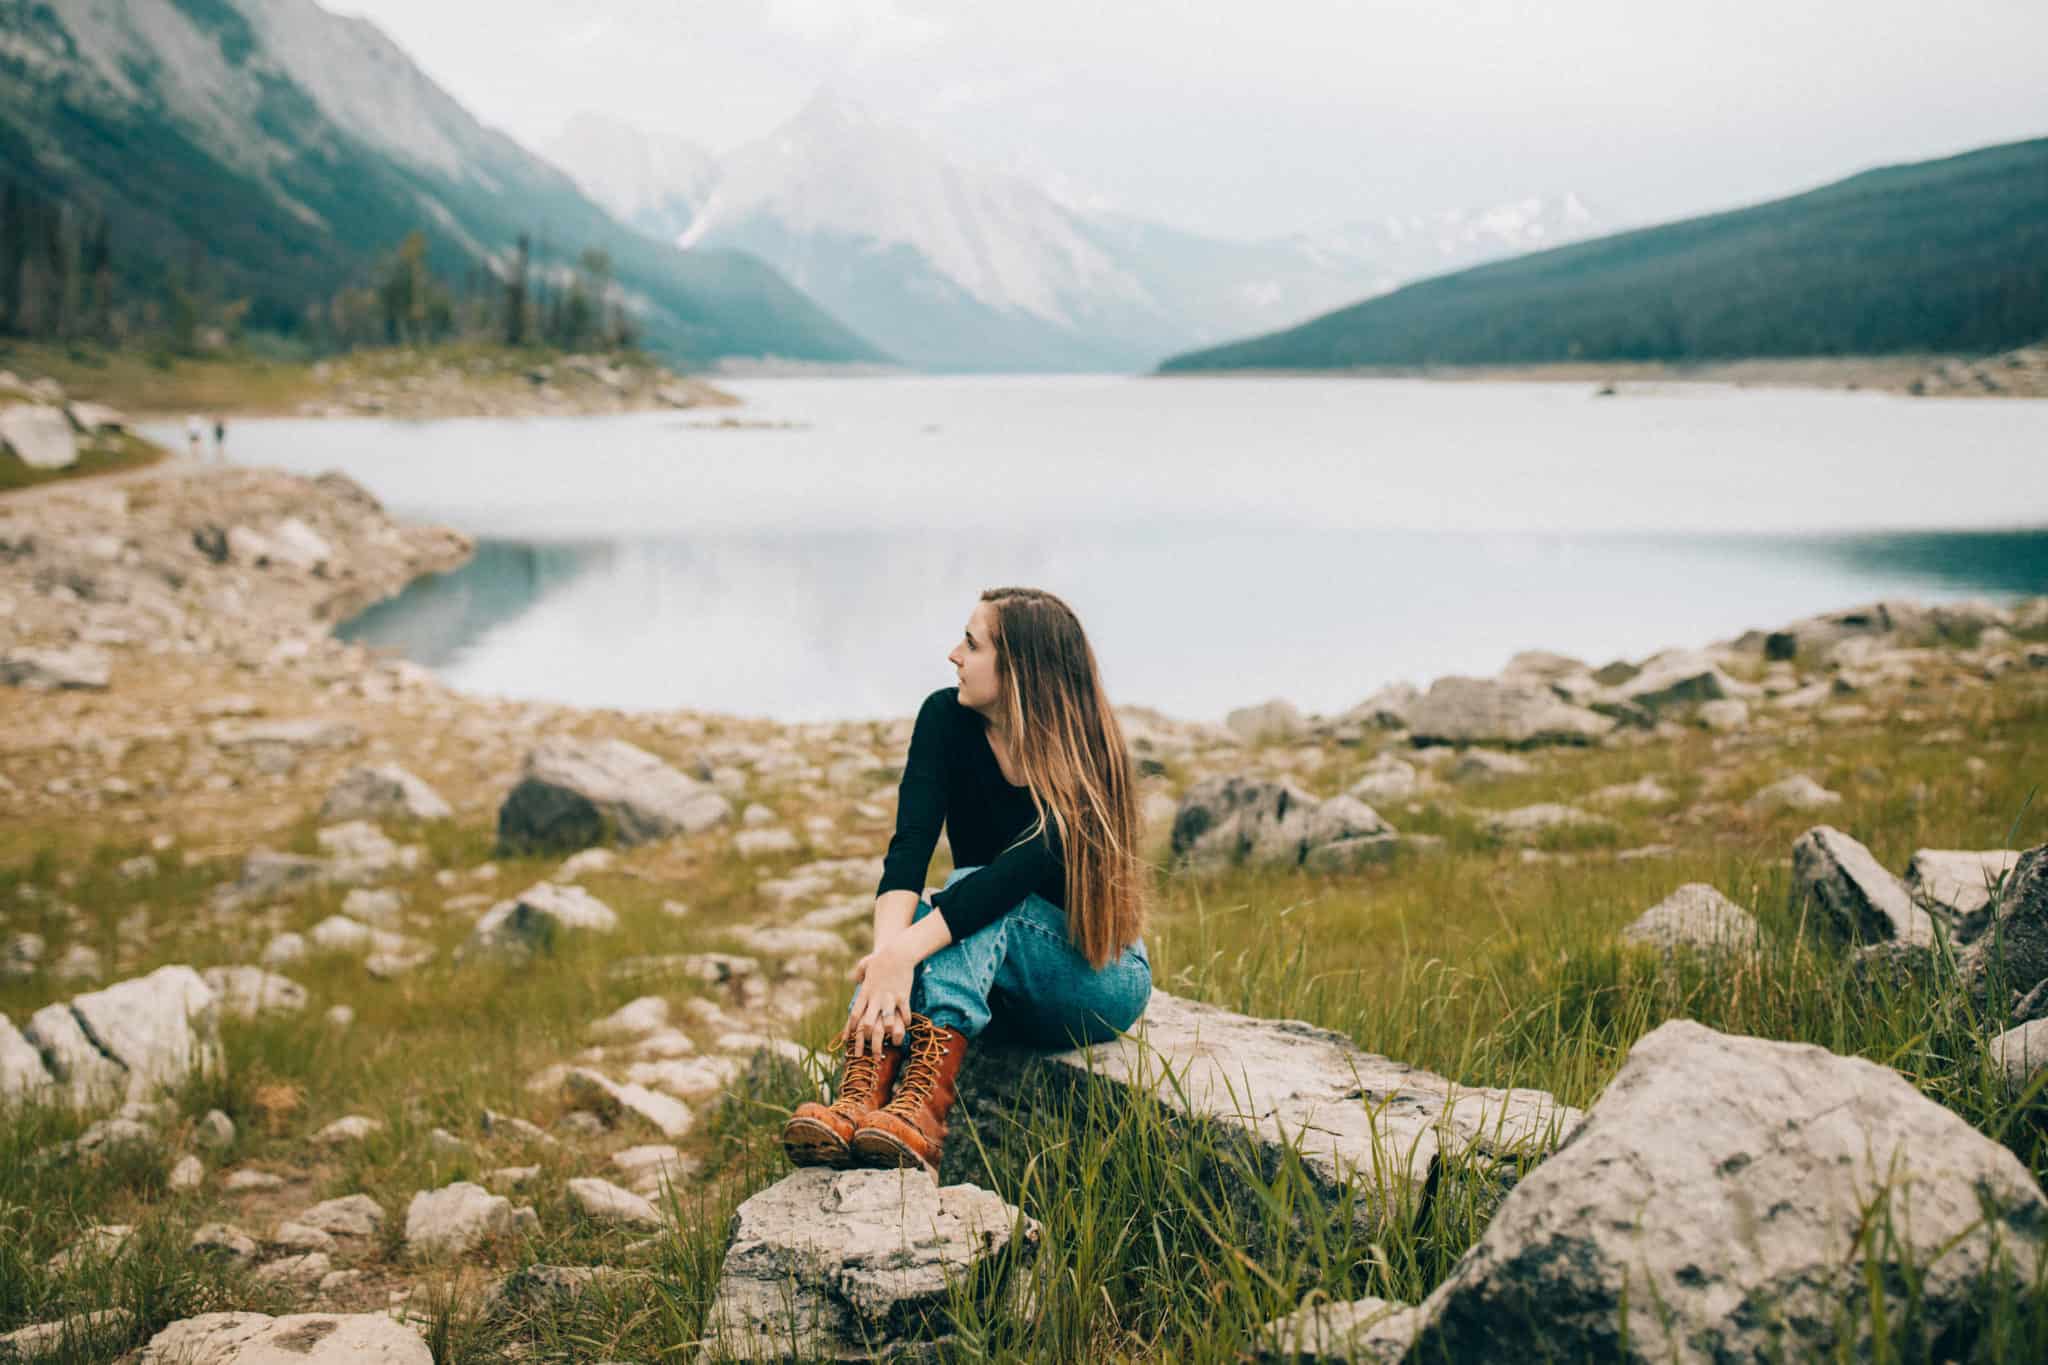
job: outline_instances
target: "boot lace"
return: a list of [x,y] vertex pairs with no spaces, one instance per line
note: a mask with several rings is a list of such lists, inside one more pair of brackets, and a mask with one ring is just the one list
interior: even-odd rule
[[869,1095],[874,1088],[880,1057],[871,1050],[858,1056],[849,1055],[844,1058],[844,1070],[838,1092],[830,1108],[851,1113],[865,1109],[865,1104],[854,1097]]
[[908,1037],[908,1056],[899,1072],[894,1097],[883,1109],[905,1118],[928,1102],[937,1083],[946,1055],[945,1040],[937,1028],[920,1019],[914,1021]]

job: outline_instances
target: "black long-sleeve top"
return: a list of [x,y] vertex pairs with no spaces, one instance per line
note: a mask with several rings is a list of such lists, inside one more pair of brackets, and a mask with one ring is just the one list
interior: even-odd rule
[[893,890],[921,891],[942,826],[956,866],[981,868],[930,899],[956,942],[997,920],[1033,892],[1064,909],[1066,883],[1063,856],[1053,827],[1021,844],[1016,842],[1038,819],[1027,788],[1008,783],[987,740],[986,723],[979,713],[959,704],[957,687],[932,692],[918,712],[899,792],[896,828],[887,851],[877,897]]

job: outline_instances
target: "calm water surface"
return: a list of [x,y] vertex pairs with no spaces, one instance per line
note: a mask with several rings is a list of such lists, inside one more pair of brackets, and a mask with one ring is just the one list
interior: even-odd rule
[[689,706],[790,719],[908,715],[924,692],[953,680],[944,658],[981,587],[1025,583],[1061,592],[1089,624],[1113,697],[1203,719],[1277,694],[1315,711],[1341,710],[1387,680],[1495,670],[1518,648],[1551,647],[1602,662],[1886,595],[1934,598],[2048,592],[2048,403],[1688,387],[1595,397],[1589,385],[1030,377],[756,381],[732,384],[747,406],[723,412],[525,420],[240,422],[229,436],[235,458],[309,472],[342,468],[404,517],[455,524],[481,539],[476,560],[360,617],[345,633],[399,649],[472,691],[620,707]]

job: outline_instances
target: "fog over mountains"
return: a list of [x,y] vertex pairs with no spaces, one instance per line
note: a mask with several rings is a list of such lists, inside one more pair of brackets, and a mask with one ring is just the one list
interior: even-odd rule
[[1257,243],[1221,240],[1068,204],[1024,178],[964,166],[911,129],[876,118],[846,98],[822,93],[780,128],[715,160],[677,139],[652,137],[595,116],[577,119],[545,150],[593,197],[642,231],[670,237],[691,251],[733,247],[761,257],[844,322],[905,364],[935,370],[1143,369],[1178,349],[1277,328],[1427,276],[1598,234],[1607,229],[1575,195],[1534,198],[1481,210],[1369,221]]

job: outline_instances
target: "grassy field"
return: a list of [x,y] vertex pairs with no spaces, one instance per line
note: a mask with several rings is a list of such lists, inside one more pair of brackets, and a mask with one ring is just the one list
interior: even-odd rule
[[[1160,869],[1149,945],[1161,987],[1252,1014],[1304,1019],[1342,1031],[1365,1048],[1474,1084],[1536,1086],[1580,1107],[1595,1099],[1633,1041],[1663,1020],[1685,1016],[1725,1031],[1809,1042],[1886,1064],[2048,1177],[2048,1101],[2009,1092],[1984,1045],[2007,1025],[1941,981],[1866,981],[1790,893],[1789,848],[1802,830],[1822,821],[1852,833],[1897,871],[1916,848],[2025,848],[2048,840],[2048,811],[2034,791],[2048,760],[2048,674],[2016,670],[1989,684],[1932,683],[1854,720],[1752,738],[1692,733],[1611,748],[1540,753],[1535,774],[1381,808],[1402,831],[1442,835],[1442,850],[1342,876],[1242,869],[1198,878]],[[563,1177],[596,1172],[633,1134],[533,1148],[479,1131],[485,1107],[552,1124],[564,1102],[525,1090],[530,1074],[581,1049],[587,1022],[648,991],[737,1008],[719,989],[684,980],[616,981],[606,969],[619,955],[723,948],[724,927],[774,915],[757,882],[814,856],[809,848],[761,863],[708,853],[681,880],[651,851],[582,881],[623,917],[617,941],[569,944],[521,969],[450,963],[473,915],[443,911],[425,933],[443,951],[431,966],[391,982],[368,981],[356,960],[329,954],[287,970],[313,997],[305,1014],[223,1024],[229,1067],[179,1093],[165,1149],[104,1164],[43,1165],[36,1155],[81,1126],[71,1114],[31,1110],[0,1129],[0,1329],[116,1304],[135,1314],[125,1326],[50,1359],[105,1360],[173,1319],[220,1306],[280,1310],[292,1296],[182,1253],[195,1223],[225,1217],[254,1234],[315,1198],[366,1191],[391,1219],[349,1301],[363,1310],[404,1300],[445,1362],[693,1359],[736,1204],[788,1169],[774,1141],[782,1117],[815,1081],[790,1064],[758,1064],[683,1140],[704,1172],[673,1195],[677,1231],[649,1246],[583,1221],[559,1194]],[[1449,1181],[1420,1224],[1367,1238],[1315,1203],[1303,1178],[1284,1169],[1247,1205],[1213,1196],[1215,1169],[1242,1161],[1214,1138],[1086,1090],[984,1125],[980,1179],[1043,1223],[1033,1313],[1002,1312],[963,1285],[950,1355],[959,1359],[1237,1361],[1258,1349],[1257,1327],[1316,1293],[1419,1301],[1479,1235],[1500,1190],[1477,1172]],[[206,890],[239,870],[231,859],[166,855],[158,875],[126,880],[115,869],[148,844],[49,826],[0,839],[0,927],[97,947],[121,977],[166,962],[248,962],[251,924],[207,908]],[[542,1166],[530,1188],[543,1232],[453,1265],[409,1264],[396,1237],[411,1192],[517,1162]],[[1707,881],[1758,916],[1767,938],[1760,954],[1716,963],[1621,950],[1616,931],[1683,882]],[[402,889],[416,906],[450,895],[434,872],[497,895],[525,887],[554,864],[499,860],[495,880],[473,880],[490,847],[488,820],[471,816],[414,830],[429,856]],[[1582,801],[1601,786],[1656,776],[1678,799],[1611,809],[1612,826],[1513,845],[1484,832],[1484,813],[1540,801]],[[623,1265],[633,1277],[574,1304],[487,1322],[475,1294],[487,1279],[521,1263]],[[235,1146],[207,1161],[283,1174],[287,1190],[242,1198],[170,1192],[164,1173],[201,1114],[218,1106],[236,1120]],[[2048,1359],[2048,1294],[2002,1306],[1972,1360]],[[95,1221],[136,1224],[139,1242],[117,1261],[49,1272],[47,1259]],[[1824,815],[1750,812],[1748,794],[1800,771],[1845,797]],[[1318,794],[1344,790],[1373,750],[1332,746],[1313,766],[1279,750],[1246,756],[1247,769],[1282,759]],[[1941,1359],[1907,1301],[1890,1303],[1878,1359]],[[382,1118],[385,1130],[356,1148],[318,1150],[307,1136],[348,1112]],[[277,908],[260,927],[303,930],[339,907],[340,891],[320,890]],[[74,989],[39,976],[0,984],[0,1008],[13,1018]],[[825,1045],[842,1005],[829,998],[793,1031],[799,1042]],[[473,1156],[436,1155],[425,1134],[439,1126],[462,1138]],[[358,1012],[345,1032],[322,1022],[335,1001]],[[800,813],[800,792],[767,790],[760,798]],[[1670,844],[1668,856],[1618,860],[1617,851]],[[289,838],[309,845],[310,817]]]

